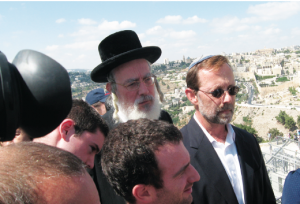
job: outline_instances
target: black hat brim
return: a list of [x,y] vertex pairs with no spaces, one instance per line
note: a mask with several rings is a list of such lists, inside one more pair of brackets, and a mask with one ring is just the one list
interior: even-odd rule
[[155,46],[150,46],[148,47],[144,47],[128,51],[110,58],[105,61],[96,67],[95,67],[91,73],[91,78],[94,82],[105,83],[103,82],[108,82],[107,77],[110,72],[115,68],[120,65],[133,60],[138,59],[145,59],[151,63],[151,64],[155,62],[161,55],[161,50],[159,47]]

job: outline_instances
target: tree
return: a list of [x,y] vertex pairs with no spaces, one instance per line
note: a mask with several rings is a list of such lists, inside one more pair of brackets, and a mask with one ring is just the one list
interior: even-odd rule
[[299,129],[300,127],[300,114],[297,118],[297,123]]
[[288,89],[292,95],[296,95],[297,91],[296,91],[295,87],[289,87]]
[[295,122],[293,118],[294,117],[292,117],[288,115],[287,115],[285,111],[280,111],[279,115],[275,117],[277,121],[285,126],[285,128],[286,128],[290,129],[294,127],[296,123]]
[[287,115],[285,111],[280,111],[279,115],[275,117],[278,122],[284,125],[285,123],[285,116]]
[[240,124],[236,124],[234,123],[235,126],[245,130],[250,133],[254,135],[258,134],[257,133],[257,131],[250,125],[251,126]]
[[294,120],[291,116],[286,116],[285,121],[285,128],[292,129],[295,125],[296,124]]
[[167,85],[167,89],[170,89],[170,87],[171,86]]
[[281,67],[284,67],[284,61],[283,59],[280,63]]
[[271,134],[271,140],[275,138],[277,136],[283,136],[283,133],[281,132],[276,128],[271,128],[273,129],[269,129],[269,131]]

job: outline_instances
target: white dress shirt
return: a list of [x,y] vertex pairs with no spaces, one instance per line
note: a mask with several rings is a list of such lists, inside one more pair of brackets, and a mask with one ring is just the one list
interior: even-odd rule
[[216,141],[206,130],[201,124],[196,117],[194,113],[194,118],[195,120],[203,131],[206,136],[211,143],[216,152],[220,159],[231,183],[239,204],[244,204],[244,193],[242,177],[241,173],[240,164],[238,159],[236,146],[234,142],[235,140],[235,133],[231,125],[229,124],[226,125],[228,132],[226,138],[225,144]]

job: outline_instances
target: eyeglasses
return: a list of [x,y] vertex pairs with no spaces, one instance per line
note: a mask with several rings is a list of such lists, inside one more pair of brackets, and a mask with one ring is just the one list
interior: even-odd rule
[[205,93],[213,94],[211,95],[216,98],[220,98],[224,93],[226,91],[228,91],[229,95],[233,95],[232,96],[237,94],[240,88],[236,86],[231,86],[233,87],[229,87],[228,90],[219,89],[221,88],[215,90],[211,92],[206,92],[199,89],[197,90]]
[[[135,80],[137,81],[128,82],[130,83],[121,84],[114,82],[115,83],[124,87],[128,90],[131,91],[140,89],[139,88],[141,83],[140,80]],[[144,84],[148,87],[153,85],[155,81],[155,76],[153,75],[148,77],[147,77],[142,80]]]

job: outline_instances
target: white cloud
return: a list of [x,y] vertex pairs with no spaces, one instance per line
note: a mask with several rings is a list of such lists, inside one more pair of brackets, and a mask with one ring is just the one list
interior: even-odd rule
[[143,33],[139,34],[138,35],[138,36],[140,40],[145,38],[147,36]]
[[82,55],[78,56],[77,60],[78,58],[80,60],[85,58],[87,56],[85,54],[80,54]]
[[167,15],[169,16],[165,16],[165,17],[158,20],[157,23],[164,24],[187,24],[204,23],[208,21],[205,19],[200,18],[196,16],[196,15],[192,17],[188,17],[187,19],[183,19],[180,15],[174,16],[173,16]]
[[183,39],[190,38],[196,36],[196,34],[193,30],[189,30],[187,31],[180,31],[178,32],[174,31],[170,33],[169,34],[171,38],[178,39]]
[[94,50],[96,47],[97,49],[97,47],[99,43],[99,41],[87,41],[85,42],[77,42],[65,45],[64,48],[70,49],[74,49],[89,50]]
[[300,36],[300,28],[298,27],[294,27],[296,28],[292,28],[291,33],[293,35]]
[[246,30],[250,28],[245,22],[249,22],[249,19],[240,19],[236,17],[224,16],[226,17],[220,18],[216,18],[212,20],[211,25],[214,29],[212,30],[217,33],[222,33],[227,34],[233,32]]
[[300,2],[292,1],[294,2],[271,2],[257,5],[249,7],[247,13],[256,15],[262,20],[272,20],[285,19],[299,12],[300,10]]
[[165,16],[164,18],[158,20],[157,23],[168,24],[179,24],[181,22],[182,18],[180,15],[174,16],[173,16],[167,15],[169,16]]
[[190,24],[201,23],[205,23],[208,21],[205,19],[200,18],[195,15],[195,16],[187,18],[186,20],[183,20],[183,24]]
[[71,34],[71,36],[81,36],[90,34],[91,32],[86,29],[81,29]]
[[210,46],[205,45],[201,45],[196,48],[203,49],[207,49],[212,47]]
[[271,35],[279,33],[281,30],[278,28],[274,28],[270,27],[272,28],[268,28],[265,30],[261,32],[266,35]]
[[59,34],[58,36],[59,38],[63,38],[64,36],[64,34]]
[[116,30],[132,28],[136,27],[136,24],[129,21],[123,21],[120,23],[117,21],[113,21],[109,22],[105,20],[98,26],[98,29],[103,30]]
[[97,24],[97,22],[90,19],[82,18],[80,19],[78,19],[78,23],[84,25],[90,25]]
[[66,20],[63,18],[59,18],[61,19],[57,19],[55,22],[60,24],[61,23],[65,22]]
[[47,45],[46,50],[51,51],[55,50],[60,46],[56,45],[50,45],[52,46],[48,46]]
[[164,33],[163,32],[163,30],[161,26],[156,26],[154,27],[149,29],[145,32],[149,35],[156,35]]

